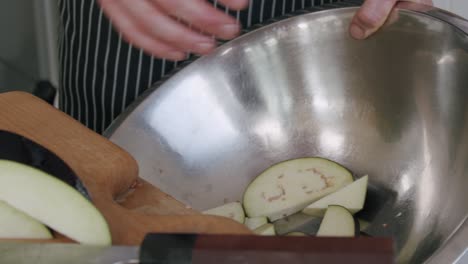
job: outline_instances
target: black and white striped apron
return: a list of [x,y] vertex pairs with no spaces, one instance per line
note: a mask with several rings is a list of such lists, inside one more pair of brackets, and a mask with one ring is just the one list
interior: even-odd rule
[[[120,36],[112,27],[95,0],[60,0],[59,5],[61,20],[61,29],[59,57],[61,66],[60,80],[59,105],[60,109],[85,125],[99,133],[103,132],[112,121],[131,103],[144,91],[163,76],[171,72],[178,65],[176,63],[155,58],[148,56],[140,50],[123,41]],[[245,28],[269,19],[309,7],[337,1],[338,0],[251,0],[247,9],[239,12],[230,10],[220,5],[214,0],[213,4],[231,14],[239,20]]]

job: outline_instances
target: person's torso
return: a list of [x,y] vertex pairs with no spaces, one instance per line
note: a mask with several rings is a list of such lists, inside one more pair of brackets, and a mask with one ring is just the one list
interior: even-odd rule
[[[59,56],[61,65],[60,97],[59,104],[62,110],[97,132],[101,132],[130,104],[142,93],[180,64],[148,56],[141,50],[125,42],[113,28],[95,0],[59,0],[59,9],[61,20],[61,32]],[[255,24],[261,23],[272,18],[280,17],[298,10],[331,2],[336,0],[250,0],[248,8],[242,11],[234,11],[220,5],[217,0],[211,0],[213,5],[238,19],[244,28],[248,28]]]

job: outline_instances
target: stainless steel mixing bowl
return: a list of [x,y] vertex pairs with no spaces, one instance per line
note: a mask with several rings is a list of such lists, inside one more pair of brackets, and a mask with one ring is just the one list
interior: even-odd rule
[[369,174],[372,185],[379,190],[394,194],[378,217],[381,235],[394,235],[398,252],[398,261],[402,263],[451,263],[468,247],[468,224],[464,223],[468,214],[468,22],[437,9],[426,9],[413,5],[401,9],[394,15],[395,21],[366,41],[352,40],[348,34],[348,25],[356,9],[352,7],[313,13],[287,19],[256,30],[222,46],[213,54],[197,60],[145,95],[125,112],[106,133],[107,137],[131,153],[139,163],[141,176],[176,198],[198,209],[205,209],[240,199],[248,183],[263,170],[277,162],[298,157],[319,156],[331,159],[344,165],[357,175]]

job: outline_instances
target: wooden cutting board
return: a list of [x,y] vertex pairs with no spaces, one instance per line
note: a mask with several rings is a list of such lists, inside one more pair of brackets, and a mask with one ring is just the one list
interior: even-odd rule
[[[110,227],[114,245],[137,245],[141,243],[145,235],[150,232],[217,234],[250,234],[249,230],[241,224],[221,217],[202,215],[195,211],[190,209],[167,194],[138,177],[138,167],[136,162],[127,152],[100,135],[87,128],[69,116],[43,101],[27,93],[19,92],[0,93],[0,129],[18,134],[27,138],[50,150],[62,159],[79,177],[87,189],[95,205],[105,217]],[[52,242],[64,242],[69,240],[59,235]]]

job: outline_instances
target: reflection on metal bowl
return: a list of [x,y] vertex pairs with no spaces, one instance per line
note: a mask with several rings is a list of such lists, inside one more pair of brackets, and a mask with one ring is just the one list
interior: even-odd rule
[[347,28],[356,8],[345,8],[302,15],[275,23],[249,33],[220,47],[215,53],[197,60],[167,80],[155,90],[147,93],[121,116],[106,133],[110,139],[131,153],[139,162],[141,176],[176,198],[198,209],[205,209],[240,199],[245,188],[254,177],[272,164],[288,159],[307,156],[321,156],[343,164],[357,176],[368,174],[375,192],[369,193],[377,205],[372,213],[374,233],[395,236],[399,263],[412,262],[450,263],[455,260],[468,245],[467,227],[468,203],[466,192],[468,185],[468,39],[467,22],[437,9],[429,9],[419,12],[411,10],[422,6],[412,6],[400,10],[395,20],[367,41],[356,41],[349,37]]

